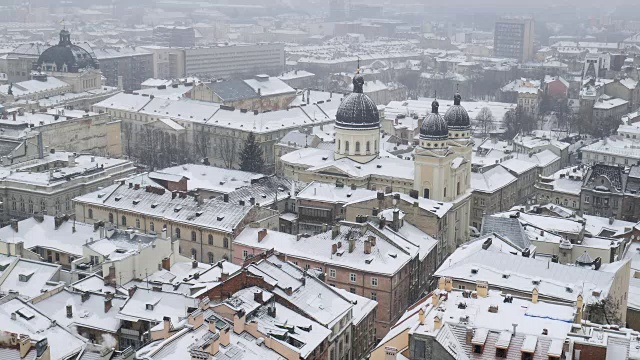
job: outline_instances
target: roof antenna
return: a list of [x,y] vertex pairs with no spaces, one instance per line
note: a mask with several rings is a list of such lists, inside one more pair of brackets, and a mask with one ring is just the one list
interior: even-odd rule
[[360,58],[357,54],[357,69],[356,73],[359,74],[360,72]]

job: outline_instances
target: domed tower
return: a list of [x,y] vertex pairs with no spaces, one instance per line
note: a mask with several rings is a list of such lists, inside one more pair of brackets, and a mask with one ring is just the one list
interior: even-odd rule
[[432,104],[432,108],[431,113],[428,114],[423,121],[420,130],[420,146],[425,149],[443,149],[447,147],[447,142],[449,135],[448,125],[444,118],[439,113],[439,103],[435,98]]
[[346,157],[360,163],[366,163],[376,158],[379,153],[380,121],[380,115],[377,106],[372,99],[363,93],[364,78],[357,72],[353,79],[353,92],[346,97],[342,102],[339,107],[336,114],[336,136],[335,159],[340,159]]
[[449,131],[449,138],[454,140],[459,139],[469,139],[471,136],[471,132],[470,119],[468,113],[465,108],[461,106],[461,95],[457,92],[454,97],[454,105],[446,112],[444,117],[447,123]]
[[71,35],[68,30],[64,29],[60,32],[58,44],[49,48],[42,53],[34,66],[34,70],[49,72],[76,73],[84,69],[99,69],[98,61],[85,49],[79,46],[72,44],[71,39]]

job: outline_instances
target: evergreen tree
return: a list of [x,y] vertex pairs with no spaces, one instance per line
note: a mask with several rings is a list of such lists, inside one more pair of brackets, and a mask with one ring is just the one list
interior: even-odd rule
[[240,165],[240,169],[244,171],[253,172],[259,173],[263,171],[264,163],[263,154],[262,150],[256,141],[255,136],[251,131],[248,136],[243,149],[240,155],[241,164]]

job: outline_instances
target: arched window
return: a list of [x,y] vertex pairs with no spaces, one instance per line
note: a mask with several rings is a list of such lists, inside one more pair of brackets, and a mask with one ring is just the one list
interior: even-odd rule
[[23,198],[21,196],[20,199],[20,210],[21,212],[25,212],[26,211],[25,208],[25,203]]
[[210,264],[214,263],[214,256],[212,252],[208,252],[207,257],[208,255],[208,261]]
[[349,152],[349,142],[347,141],[345,141],[345,152]]
[[191,241],[195,241],[197,240],[197,236],[195,231],[192,231],[191,234]]
[[180,228],[176,228],[175,231],[176,238],[179,239],[181,238],[181,233]]
[[213,235],[209,234],[208,237],[208,245],[213,245]]
[[370,141],[368,141],[367,140],[366,145],[365,151],[368,153],[371,151],[370,146]]
[[126,226],[127,225],[127,221],[126,216],[123,215],[121,219],[121,224],[122,226]]
[[28,201],[28,212],[30,213],[34,213],[34,206],[33,201],[34,200],[30,199]]
[[140,229],[140,220],[138,219],[137,218],[135,222],[136,224],[136,228]]
[[115,222],[114,221],[114,217],[113,213],[109,213],[108,216],[108,221],[111,223]]
[[430,190],[427,188],[425,188],[423,193],[423,197],[427,199],[431,198],[430,197]]
[[355,146],[355,153],[359,154],[360,152],[360,142],[358,141],[356,141]]
[[338,152],[342,151],[341,150],[341,140],[338,140]]
[[92,209],[88,209],[88,217],[89,219],[93,219],[93,211]]
[[573,201],[573,208],[576,208],[576,201]]
[[228,238],[225,237],[223,240],[223,247],[225,248],[229,248],[229,242]]
[[149,225],[149,230],[153,232],[154,230],[155,232],[155,227],[153,222],[150,222]]
[[193,259],[197,259],[197,250],[194,248],[191,249],[191,254]]
[[556,204],[560,204],[560,202],[559,198],[556,198],[555,201]]

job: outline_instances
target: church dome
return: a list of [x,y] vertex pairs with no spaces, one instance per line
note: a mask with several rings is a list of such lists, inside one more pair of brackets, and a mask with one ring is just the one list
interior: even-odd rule
[[362,129],[378,128],[380,124],[379,114],[377,106],[369,96],[363,94],[364,79],[360,74],[356,74],[353,79],[353,84],[354,88],[353,92],[344,99],[337,110],[336,117],[336,125],[343,128]]
[[38,59],[36,67],[43,71],[51,71],[76,73],[80,70],[87,68],[99,68],[98,63],[88,51],[81,47],[71,43],[69,30],[63,29],[60,33],[60,39],[58,44],[49,48],[42,53]]
[[448,139],[448,128],[447,123],[443,117],[443,116],[438,113],[439,103],[435,99],[432,104],[432,112],[426,116],[422,123],[420,130],[420,138],[424,140],[441,141]]
[[449,130],[458,131],[464,131],[470,129],[470,119],[468,113],[465,108],[460,105],[461,101],[461,97],[459,93],[454,96],[454,105],[448,109],[444,116],[448,126]]

